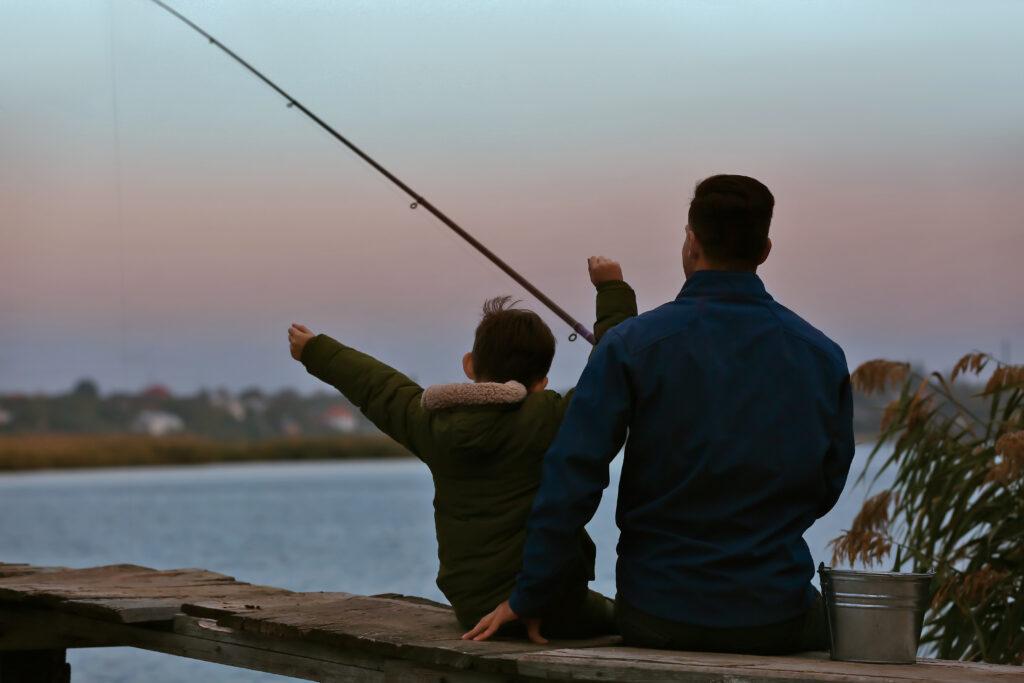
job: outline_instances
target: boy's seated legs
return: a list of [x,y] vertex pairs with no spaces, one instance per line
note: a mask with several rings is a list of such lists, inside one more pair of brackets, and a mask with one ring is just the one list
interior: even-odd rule
[[626,645],[662,649],[766,655],[782,655],[828,648],[823,603],[819,593],[814,603],[803,615],[775,624],[742,628],[715,629],[665,620],[638,610],[619,598],[615,602],[616,619]]

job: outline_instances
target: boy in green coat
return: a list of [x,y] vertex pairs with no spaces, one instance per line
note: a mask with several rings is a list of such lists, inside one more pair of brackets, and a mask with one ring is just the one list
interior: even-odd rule
[[[540,481],[542,458],[557,432],[571,397],[545,389],[556,342],[548,326],[532,311],[514,308],[507,296],[486,302],[472,350],[463,357],[463,370],[472,383],[431,386],[425,390],[398,371],[331,338],[294,323],[289,330],[291,353],[313,376],[337,388],[379,428],[422,460],[430,469],[435,486],[434,511],[440,567],[436,583],[452,605],[459,622],[468,629],[509,596],[521,566],[526,522]],[[595,546],[586,532],[580,532],[576,566],[569,570],[560,602],[544,617],[543,630],[550,637],[586,637],[614,631],[612,601],[586,588],[594,573]],[[597,289],[595,336],[599,339],[608,329],[637,313],[634,291],[623,281],[620,265],[601,256],[587,259],[591,279]]]

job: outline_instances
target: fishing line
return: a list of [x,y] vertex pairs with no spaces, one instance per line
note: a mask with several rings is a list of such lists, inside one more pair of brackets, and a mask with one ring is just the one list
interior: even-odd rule
[[108,56],[110,75],[110,88],[113,123],[112,139],[114,150],[115,221],[118,233],[119,302],[120,361],[127,381],[127,301],[125,257],[125,244],[126,232],[124,227],[123,190],[123,166],[120,127],[121,119],[119,102],[118,81],[114,41],[115,33],[114,0],[108,0]]
[[569,336],[570,342],[580,335],[593,345],[594,338],[590,330],[580,323],[524,277],[429,201],[401,180],[258,70],[202,28],[161,0],[149,0],[204,37],[285,99],[287,107],[297,109],[404,192],[410,200],[409,209],[425,209],[504,272],[571,327],[573,331]]

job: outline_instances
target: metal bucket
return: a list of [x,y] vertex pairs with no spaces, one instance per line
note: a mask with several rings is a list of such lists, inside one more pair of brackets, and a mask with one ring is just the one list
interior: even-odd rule
[[821,564],[818,568],[825,606],[831,659],[836,660],[878,663],[915,663],[924,615],[929,603],[932,573],[921,574],[835,570]]

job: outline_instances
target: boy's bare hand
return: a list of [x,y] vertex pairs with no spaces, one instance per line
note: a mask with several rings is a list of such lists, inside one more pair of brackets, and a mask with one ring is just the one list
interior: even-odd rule
[[303,325],[293,323],[288,330],[288,334],[291,356],[297,361],[301,361],[302,353],[305,346],[316,334]]
[[593,256],[588,258],[588,267],[591,281],[595,286],[604,282],[624,280],[621,267],[619,263],[615,261],[602,256]]

